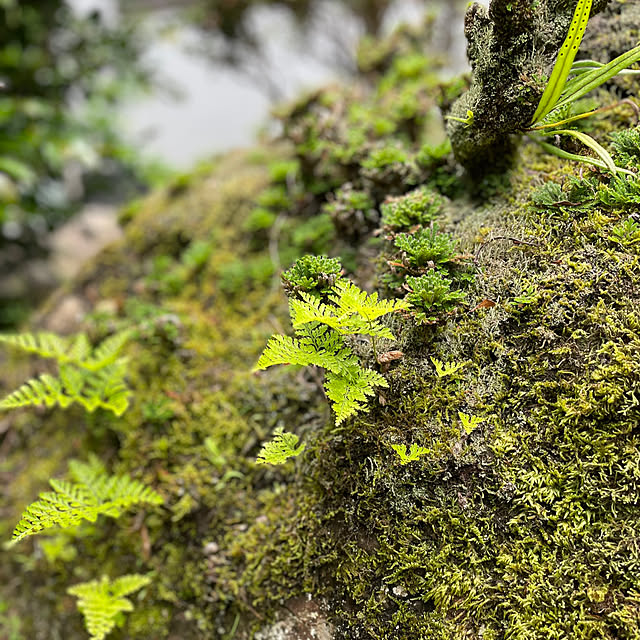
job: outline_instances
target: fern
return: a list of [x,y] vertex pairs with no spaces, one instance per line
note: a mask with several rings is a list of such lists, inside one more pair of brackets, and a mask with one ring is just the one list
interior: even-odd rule
[[419,460],[419,458],[430,453],[430,450],[414,443],[411,444],[408,453],[407,450],[407,445],[405,444],[400,445],[396,444],[392,445],[391,446],[400,458],[401,465],[405,465],[410,462]]
[[121,614],[133,610],[133,604],[126,596],[151,583],[150,577],[137,574],[132,574],[120,577],[112,582],[105,576],[98,580],[78,584],[68,589],[68,593],[78,598],[78,608],[85,618],[85,627],[90,634],[92,640],[103,640],[110,631],[114,628],[121,618]]
[[[344,280],[337,283],[334,288],[335,294],[329,297],[339,310],[346,314],[352,314],[363,318],[370,322],[374,321],[378,318],[393,312],[407,308],[407,303],[401,300],[380,300],[377,293],[368,294],[360,289],[353,283],[349,281]],[[357,333],[363,333],[361,330]]]
[[57,378],[47,373],[29,380],[0,402],[0,410],[37,405],[67,407],[73,403],[81,404],[87,411],[92,412],[99,408],[109,410],[119,416],[127,410],[130,392],[124,380],[126,373],[126,360],[118,356],[132,334],[128,330],[109,336],[92,351],[86,334],[80,334],[72,338],[64,338],[51,333],[0,335],[0,342],[42,357],[56,359],[60,373]]
[[132,479],[126,475],[109,475],[95,457],[88,464],[75,461],[70,462],[70,471],[75,483],[51,479],[50,484],[53,491],[40,494],[39,499],[25,510],[13,533],[12,543],[16,543],[25,537],[56,527],[64,528],[79,525],[84,519],[94,523],[100,514],[118,518],[128,507],[141,503],[160,505],[163,501],[160,495],[140,482]]
[[381,316],[409,307],[405,301],[380,300],[376,293],[368,294],[349,281],[340,280],[335,283],[325,301],[314,295],[304,291],[298,291],[298,297],[290,300],[290,314],[296,337],[273,335],[253,370],[261,370],[277,364],[315,365],[326,369],[327,373],[325,388],[336,415],[337,424],[359,411],[365,410],[368,397],[374,395],[375,386],[388,386],[384,377],[375,371],[362,367],[357,358],[345,344],[343,335],[368,335],[374,340],[378,338],[394,339],[392,332],[378,320]]
[[256,463],[278,465],[282,464],[291,457],[295,457],[301,454],[307,446],[303,444],[298,446],[298,436],[292,433],[284,432],[282,427],[278,427],[274,431],[272,440],[264,444],[256,459]]
[[459,411],[458,414],[463,428],[467,435],[470,435],[483,421],[483,419],[476,416],[470,415]]
[[369,396],[373,396],[375,392],[375,387],[389,387],[388,383],[382,375],[370,369],[365,368],[357,371],[356,375],[350,377],[338,376],[330,372],[326,375],[325,388],[328,398],[332,401],[334,410],[336,414],[336,424],[339,424],[349,417],[360,411],[364,410]]
[[436,369],[437,377],[445,377],[456,373],[465,366],[466,363],[457,363],[453,361],[448,362],[444,362],[440,360],[433,357],[430,358]]
[[392,332],[386,327],[375,321],[378,317],[406,307],[406,303],[399,301],[377,300],[377,294],[368,295],[350,282],[343,281],[336,284],[333,290],[336,292],[329,297],[332,304],[326,304],[306,293],[300,293],[300,300],[292,300],[290,306],[293,329],[298,329],[302,325],[312,323],[320,323],[326,325],[342,335],[367,335],[378,338],[394,339]]

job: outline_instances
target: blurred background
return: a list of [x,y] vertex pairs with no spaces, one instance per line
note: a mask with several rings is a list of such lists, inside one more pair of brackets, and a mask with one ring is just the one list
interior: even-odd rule
[[452,75],[465,69],[463,25],[464,0],[125,0],[0,0],[0,329],[14,327],[24,319],[29,309],[59,282],[74,274],[85,259],[119,235],[115,214],[119,206],[179,172],[188,171],[200,161],[233,148],[251,145],[258,137],[278,134],[276,123],[268,117],[273,106],[328,82],[359,80],[359,43],[389,34],[402,22],[419,25],[428,13],[436,18],[434,49],[443,56],[443,73]]

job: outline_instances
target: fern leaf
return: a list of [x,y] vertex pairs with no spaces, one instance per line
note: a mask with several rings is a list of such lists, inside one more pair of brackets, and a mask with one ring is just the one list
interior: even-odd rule
[[123,358],[109,365],[105,365],[100,369],[87,374],[82,396],[77,397],[77,401],[84,405],[90,413],[99,407],[112,411],[117,416],[122,415],[128,407],[130,392],[124,380],[126,373],[126,362]]
[[79,584],[69,588],[68,593],[78,598],[78,608],[85,618],[85,625],[93,640],[103,640],[117,624],[121,613],[132,611],[134,607],[130,600],[125,596],[149,584],[151,580],[149,577],[136,574],[130,574],[117,579],[112,582],[105,576],[98,580]]
[[27,406],[44,405],[49,409],[57,404],[64,408],[70,405],[73,398],[66,396],[62,389],[62,385],[60,381],[48,374],[43,374],[38,378],[29,380],[15,391],[0,401],[0,410],[5,409],[12,409]]
[[28,381],[15,391],[0,401],[0,410],[31,406],[44,405],[48,408],[58,405],[63,409],[75,402],[80,404],[90,413],[100,407],[111,411],[119,417],[128,407],[130,392],[124,380],[126,365],[124,361],[119,361],[96,372],[85,371],[70,364],[60,365],[60,379],[44,373],[40,377]]
[[589,18],[592,4],[592,0],[578,0],[568,34],[561,48],[547,85],[531,122],[536,123],[556,107],[559,99],[565,88],[566,82],[585,31]]
[[312,338],[308,332],[300,339],[279,335],[275,335],[271,337],[263,353],[253,370],[262,370],[277,364],[288,364],[304,366],[315,365],[340,374],[344,374],[357,366],[357,359],[346,349],[337,352],[333,352],[322,346],[315,339],[318,335]]
[[27,507],[13,533],[12,542],[16,543],[26,536],[36,534],[44,530],[56,527],[64,528],[79,525],[84,519],[94,523],[100,514],[116,518],[129,507],[135,504],[145,503],[157,505],[162,504],[162,497],[145,485],[126,476],[108,476],[103,470],[99,471],[96,467],[76,462],[71,466],[72,474],[77,478],[83,478],[83,482],[72,483],[53,479],[49,481],[53,491],[40,494],[39,499]]
[[264,444],[256,459],[256,463],[278,465],[282,464],[291,457],[295,457],[301,454],[307,446],[303,444],[298,446],[298,436],[292,433],[284,432],[282,427],[278,427],[274,431],[272,440]]
[[94,350],[89,359],[80,362],[81,366],[87,369],[94,371],[101,369],[116,362],[123,348],[130,339],[132,335],[132,330],[126,330],[115,333],[103,340]]
[[380,374],[370,369],[360,369],[354,377],[349,378],[328,373],[326,378],[325,387],[327,397],[331,400],[333,408],[336,414],[336,425],[340,424],[347,418],[365,408],[369,396],[374,396],[376,386],[389,387],[386,379]]
[[[90,355],[91,349],[88,338],[85,333],[79,333],[70,343],[70,347],[68,353],[66,355],[70,362],[75,362],[77,363],[85,361]],[[64,358],[57,357],[56,359],[60,362],[64,362]]]
[[4,343],[15,348],[37,355],[44,358],[54,358],[61,362],[65,362],[69,360],[70,345],[68,340],[55,334],[47,332],[42,332],[38,333],[29,333],[0,335],[0,343]]
[[333,289],[336,293],[329,297],[344,314],[356,314],[369,321],[373,321],[382,316],[408,307],[407,303],[402,300],[389,300],[379,299],[377,293],[368,294],[360,289],[353,283],[347,280],[343,280],[336,283]]
[[407,453],[407,445],[405,444],[400,445],[396,444],[392,444],[391,446],[400,458],[401,465],[405,465],[410,462],[419,460],[420,457],[429,454],[430,450],[414,443],[410,445],[410,448]]

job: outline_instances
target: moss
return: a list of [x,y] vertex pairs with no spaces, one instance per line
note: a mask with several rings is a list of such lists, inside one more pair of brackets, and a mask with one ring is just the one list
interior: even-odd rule
[[[130,350],[130,385],[136,391],[131,409],[117,422],[110,414],[51,411],[13,415],[4,438],[2,532],[6,536],[22,508],[45,486],[46,478],[63,474],[67,459],[94,451],[116,472],[130,472],[163,493],[165,506],[83,528],[74,539],[75,560],[65,561],[65,539],[52,540],[47,554],[36,538],[15,549],[0,567],[0,597],[20,619],[25,638],[84,638],[81,619],[65,590],[70,584],[107,575],[154,571],[154,581],[114,638],[252,638],[288,604],[308,596],[326,611],[340,639],[546,639],[640,638],[638,561],[639,401],[640,264],[632,193],[611,178],[543,154],[535,145],[523,145],[512,172],[500,179],[486,179],[473,194],[465,194],[448,151],[420,125],[385,108],[414,81],[425,78],[424,98],[435,105],[437,91],[421,58],[396,63],[382,56],[370,72],[377,82],[394,73],[388,87],[369,88],[367,112],[347,107],[364,94],[334,89],[309,97],[294,107],[286,126],[291,146],[226,157],[179,192],[156,192],[129,213],[125,240],[102,255],[44,307],[38,321],[46,324],[68,294],[81,297],[94,310],[82,321],[95,337],[134,323],[138,335]],[[256,376],[249,373],[268,336],[286,323],[286,300],[274,277],[288,255],[332,241],[323,211],[354,232],[333,243],[336,253],[346,253],[361,286],[374,279],[374,263],[389,247],[375,234],[383,202],[428,208],[445,183],[454,200],[438,211],[438,219],[473,266],[474,277],[464,279],[467,307],[434,325],[420,326],[408,315],[391,321],[399,343],[386,346],[403,354],[385,372],[390,385],[372,401],[371,411],[335,427],[316,373],[284,367]],[[280,469],[253,464],[261,445],[278,425],[296,433],[307,446],[304,455]],[[373,148],[406,147],[412,180],[383,168],[367,174],[360,165]],[[282,218],[281,237],[272,233],[276,223],[255,229],[251,213],[267,189],[269,210]],[[374,138],[362,148],[351,145],[342,114],[351,113]],[[416,443],[430,453],[404,466],[391,446]],[[450,375],[438,375],[433,359],[465,365]],[[483,421],[468,434],[458,412]],[[604,142],[611,124],[596,121],[594,135]],[[375,366],[373,353],[357,346],[363,364]],[[634,155],[624,143],[618,147],[633,165]],[[414,193],[416,176],[426,185]]]

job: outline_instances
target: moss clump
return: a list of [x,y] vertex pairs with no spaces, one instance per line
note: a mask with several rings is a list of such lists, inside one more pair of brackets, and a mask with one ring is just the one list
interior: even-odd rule
[[382,223],[390,229],[396,231],[409,229],[417,225],[427,226],[441,211],[444,200],[438,193],[426,187],[421,187],[402,196],[388,199],[381,207]]

